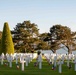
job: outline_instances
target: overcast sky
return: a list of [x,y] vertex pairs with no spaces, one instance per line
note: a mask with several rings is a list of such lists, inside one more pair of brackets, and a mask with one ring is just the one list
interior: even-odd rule
[[60,24],[65,26],[69,26],[67,27],[71,28],[72,31],[76,31],[76,0],[0,0],[0,30],[4,30],[3,29],[4,22],[8,22],[9,24],[10,29],[12,30],[15,26],[18,23],[22,23],[23,21],[30,20],[32,24],[33,23],[34,23],[38,25],[38,29],[39,28],[41,33],[45,32],[49,32],[50,27],[51,27],[56,24]]

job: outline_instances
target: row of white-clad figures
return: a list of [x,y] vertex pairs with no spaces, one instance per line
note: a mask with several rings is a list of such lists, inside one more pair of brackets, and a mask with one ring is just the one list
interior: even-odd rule
[[[64,64],[64,61],[66,56],[62,55],[45,55],[46,58],[49,63],[51,62],[54,66],[55,68],[58,64],[59,68],[59,73],[62,73],[62,64]],[[71,55],[67,55],[67,60],[66,58],[68,68],[70,65],[70,59],[72,62],[73,63],[75,64],[74,68],[76,72],[76,55],[73,56],[75,58],[71,59],[72,57]]]
[[[28,66],[28,63],[31,63],[29,62],[33,60],[31,59],[30,55],[26,55],[22,54],[21,55],[17,54],[16,53],[15,58],[13,54],[6,54],[5,56],[3,52],[0,57],[1,64],[2,66],[5,58],[9,64],[9,67],[12,67],[12,61],[15,60],[17,65],[19,61],[22,65],[21,70],[24,71],[24,64],[26,61],[26,66]],[[6,62],[5,64],[7,64]]]

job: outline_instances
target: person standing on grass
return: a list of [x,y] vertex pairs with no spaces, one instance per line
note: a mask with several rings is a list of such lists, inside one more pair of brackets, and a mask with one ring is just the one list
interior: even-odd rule
[[41,53],[42,52],[38,51],[38,55],[37,60],[39,65],[39,69],[42,69],[42,58]]

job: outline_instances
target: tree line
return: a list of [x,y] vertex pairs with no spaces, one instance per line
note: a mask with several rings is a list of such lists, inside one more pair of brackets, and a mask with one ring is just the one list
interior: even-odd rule
[[[76,50],[76,41],[75,43],[76,39],[76,32],[72,32],[70,28],[69,27],[58,24],[54,25],[53,26],[49,28],[49,32],[45,33],[46,32],[42,33],[39,33],[38,25],[34,23],[32,23],[29,21],[24,21],[21,23],[17,23],[17,24],[14,28],[14,30],[10,30],[10,28],[9,30],[11,33],[11,35],[8,36],[10,37],[12,35],[12,38],[14,46],[14,51],[16,52],[20,52],[24,53],[28,52],[32,52],[32,53],[36,51],[37,50],[50,50],[54,53],[56,53],[56,49],[57,50],[65,46],[68,50],[68,53],[72,53],[73,50]],[[8,31],[7,32],[8,28],[6,26],[1,33],[1,30],[0,33],[0,45],[3,45],[1,43],[1,41],[4,37],[5,39],[6,34],[10,33]],[[6,43],[8,43],[9,39],[8,38]],[[0,47],[1,49],[2,47],[0,46]],[[5,23],[4,24],[5,26]]]

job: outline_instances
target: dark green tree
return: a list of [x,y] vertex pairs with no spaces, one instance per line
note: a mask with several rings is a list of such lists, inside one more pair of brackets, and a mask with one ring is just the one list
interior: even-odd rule
[[50,47],[47,42],[43,41],[39,41],[41,42],[37,45],[38,50],[49,50],[50,48]]
[[22,23],[18,23],[12,32],[13,36],[13,40],[15,44],[15,46],[14,46],[16,51],[19,52],[24,52],[22,53],[26,52],[30,52],[34,50],[35,50],[37,44],[39,32],[39,30],[36,24],[34,23],[29,22],[31,21],[25,21]]
[[55,53],[57,49],[61,48],[60,47],[60,44],[64,44],[68,49],[68,53],[72,53],[70,52],[72,51],[70,47],[71,45],[71,40],[72,36],[71,35],[71,31],[69,27],[60,25],[55,25],[50,28],[50,33],[48,34],[50,37],[51,44],[50,42],[51,46],[51,50]]
[[0,40],[2,37],[2,31],[0,31]]
[[39,42],[37,46],[38,50],[41,50],[39,49],[44,50],[49,50],[50,48],[49,41],[45,41],[45,38],[48,37],[48,33],[43,33],[39,35]]
[[11,34],[8,23],[6,21],[4,24],[2,36],[1,43],[1,48],[0,53],[4,53],[4,54],[8,53],[9,54],[13,54],[14,52],[14,47]]
[[1,41],[2,35],[2,31],[0,31],[0,49],[1,47]]

